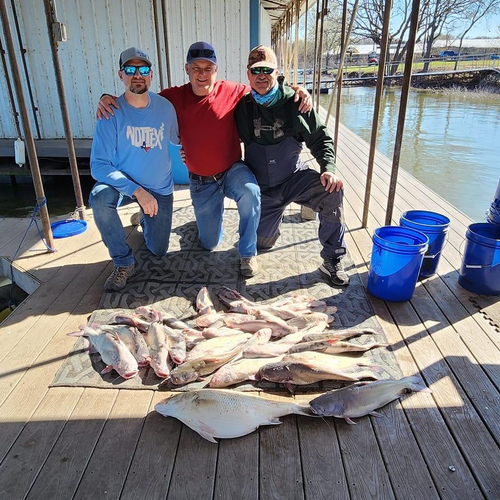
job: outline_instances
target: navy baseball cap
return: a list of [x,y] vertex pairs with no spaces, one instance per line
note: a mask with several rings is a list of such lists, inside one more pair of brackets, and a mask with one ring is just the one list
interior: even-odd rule
[[187,55],[187,64],[197,60],[205,60],[210,62],[216,65],[217,63],[216,55],[215,50],[213,46],[206,42],[195,42],[189,47]]

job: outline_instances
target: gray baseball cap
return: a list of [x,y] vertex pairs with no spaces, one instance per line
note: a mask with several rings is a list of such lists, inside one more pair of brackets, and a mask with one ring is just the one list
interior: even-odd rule
[[152,66],[152,64],[147,53],[135,47],[131,47],[121,52],[120,57],[119,64],[121,69],[128,61],[134,59],[138,59],[144,61],[148,66]]

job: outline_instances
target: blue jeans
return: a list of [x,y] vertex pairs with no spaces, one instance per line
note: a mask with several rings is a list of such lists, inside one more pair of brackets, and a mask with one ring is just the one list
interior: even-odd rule
[[246,258],[255,256],[257,252],[257,229],[260,219],[260,189],[252,172],[244,163],[235,163],[230,169],[226,171],[220,179],[207,181],[190,179],[190,192],[198,229],[200,242],[205,249],[212,250],[216,248],[222,240],[223,236],[222,226],[224,206],[224,196],[236,201],[240,219],[239,226],[239,235],[240,239],[238,248],[240,256]]
[[[125,267],[134,263],[133,253],[126,241],[123,226],[117,212],[118,206],[124,206],[136,201],[128,196],[124,195],[111,186],[103,183],[95,183],[89,197],[89,203],[93,211],[94,219],[104,243],[107,247],[115,267]],[[152,217],[142,214],[141,225],[143,229],[144,239],[147,247],[154,255],[161,257],[165,255],[168,249],[172,221],[173,195],[162,195],[148,191],[158,201],[158,214]]]

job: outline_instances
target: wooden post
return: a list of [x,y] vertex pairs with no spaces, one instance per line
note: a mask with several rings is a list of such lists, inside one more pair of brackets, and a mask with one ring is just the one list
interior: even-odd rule
[[303,78],[303,82],[304,88],[306,84],[307,62],[307,36],[308,14],[308,0],[305,0],[305,12],[304,17],[305,15],[304,34],[304,59]]
[[404,71],[400,105],[396,135],[391,175],[387,205],[385,222],[386,226],[391,224],[397,183],[400,155],[404,129],[406,110],[411,79],[412,67],[418,23],[420,0],[413,0],[412,6],[410,30],[408,42],[407,54],[405,60],[405,67]]
[[364,204],[362,222],[362,227],[366,228],[368,220],[373,171],[376,148],[380,107],[383,90],[386,58],[388,46],[390,17],[392,6],[392,0],[386,0],[385,7],[383,24],[382,41],[379,62],[376,89],[376,94],[374,108],[368,165],[365,192]]
[[313,103],[315,98],[316,77],[317,57],[318,35],[318,26],[319,20],[320,2],[323,0],[316,0],[316,10],[315,33],[315,39],[313,65],[313,74],[312,95]]
[[0,15],[3,25],[5,41],[10,61],[13,82],[17,97],[26,144],[28,156],[34,184],[37,204],[41,206],[40,215],[46,244],[52,249],[54,248],[54,241],[43,187],[34,140],[29,119],[24,91],[21,80],[9,23],[5,0],[0,0]]
[[296,0],[295,5],[295,35],[294,58],[294,74],[293,81],[294,85],[297,85],[298,62],[298,58],[299,30],[299,20],[300,0]]
[[321,90],[321,75],[322,65],[321,67],[322,59],[323,44],[324,26],[324,20],[327,10],[328,0],[323,0],[322,6],[321,19],[320,37],[319,41],[318,60],[318,76],[317,91],[316,110],[319,111],[320,98]]

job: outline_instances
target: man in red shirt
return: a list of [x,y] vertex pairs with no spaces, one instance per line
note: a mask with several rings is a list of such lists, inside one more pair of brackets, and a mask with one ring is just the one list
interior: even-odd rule
[[[241,160],[241,147],[233,113],[238,102],[251,89],[246,85],[217,79],[217,60],[214,48],[206,42],[196,42],[189,47],[185,69],[190,80],[188,84],[163,90],[159,93],[173,103],[177,114],[180,135],[190,179],[190,192],[195,214],[201,245],[208,250],[214,250],[223,238],[222,224],[225,196],[237,202],[240,220],[239,235],[240,273],[249,278],[257,272],[257,229],[260,219],[260,190],[253,173]],[[98,115],[108,117],[107,113],[113,114],[112,106],[117,107],[115,100],[108,96],[103,96],[99,104]],[[310,101],[301,103],[301,110],[310,110]]]

